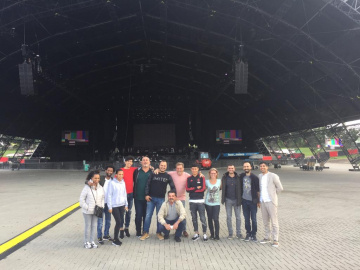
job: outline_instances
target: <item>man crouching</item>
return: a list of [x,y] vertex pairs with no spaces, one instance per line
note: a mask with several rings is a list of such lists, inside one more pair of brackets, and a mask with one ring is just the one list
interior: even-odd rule
[[176,230],[175,235],[175,242],[181,242],[180,238],[183,230],[184,230],[184,221],[186,217],[186,212],[181,201],[177,200],[176,193],[173,189],[168,192],[168,201],[163,203],[159,211],[158,216],[158,221],[161,225],[161,230],[164,234],[164,240],[169,239],[169,234],[172,229]]

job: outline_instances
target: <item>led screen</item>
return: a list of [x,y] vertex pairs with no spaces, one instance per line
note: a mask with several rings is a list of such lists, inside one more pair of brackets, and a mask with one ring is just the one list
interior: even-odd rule
[[217,130],[216,133],[216,142],[219,144],[238,144],[242,142],[242,135],[241,130]]
[[89,142],[89,132],[84,130],[66,130],[68,131],[63,131],[62,134],[61,141],[62,145],[68,145],[72,146],[79,145],[87,145]]

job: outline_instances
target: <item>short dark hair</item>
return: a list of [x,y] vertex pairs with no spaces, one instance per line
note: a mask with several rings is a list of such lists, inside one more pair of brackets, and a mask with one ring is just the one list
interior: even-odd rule
[[93,178],[95,176],[93,175],[99,174],[100,176],[100,172],[98,171],[90,171],[87,176],[86,179],[87,181]]
[[125,161],[129,161],[130,160],[134,161],[134,157],[132,156],[127,156],[126,158],[125,156]]
[[191,168],[196,167],[199,169],[200,169],[200,168],[199,164],[195,162],[195,164],[194,162],[191,166]]
[[172,190],[174,189],[168,191],[168,196],[170,193],[174,193],[176,197],[177,195],[176,190]]
[[163,159],[162,160],[161,159],[159,163],[163,162],[167,163],[167,160]]
[[259,164],[259,167],[261,164],[265,164],[268,168],[268,164],[264,161],[261,161]]
[[117,169],[115,174],[118,174],[119,171],[124,171],[121,169]]
[[251,167],[251,163],[248,161],[246,161],[244,162],[243,163],[244,166],[246,163],[250,163],[249,164]]
[[108,168],[112,168],[114,172],[115,170],[114,166],[110,165],[107,165],[105,168],[105,172]]

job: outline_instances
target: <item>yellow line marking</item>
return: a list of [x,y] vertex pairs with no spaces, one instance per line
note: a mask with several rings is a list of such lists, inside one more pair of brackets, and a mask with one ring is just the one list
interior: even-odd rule
[[21,234],[6,242],[0,246],[0,254],[1,254],[20,243],[33,235],[51,224],[70,212],[78,207],[79,207],[79,202],[76,203],[58,213],[42,222]]

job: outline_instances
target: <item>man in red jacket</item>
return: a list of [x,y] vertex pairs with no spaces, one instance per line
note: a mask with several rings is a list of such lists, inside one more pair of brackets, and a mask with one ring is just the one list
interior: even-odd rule
[[134,198],[133,195],[134,181],[133,174],[134,176],[134,171],[137,170],[137,167],[132,167],[134,159],[135,158],[131,156],[127,156],[126,158],[125,156],[125,167],[121,168],[123,171],[124,175],[124,179],[126,188],[128,205],[128,210],[125,215],[125,229],[120,231],[120,238],[123,239],[124,237],[124,232],[128,238],[129,236],[130,238],[129,228],[131,216],[131,212],[133,205]]
[[192,239],[194,242],[200,238],[198,228],[197,213],[199,213],[203,231],[203,240],[207,242],[208,238],[206,234],[207,226],[205,214],[205,207],[204,194],[206,187],[205,182],[205,178],[199,175],[199,168],[197,164],[194,164],[191,169],[192,175],[187,178],[186,190],[189,194],[189,202],[192,219],[194,229],[195,233],[194,237]]

